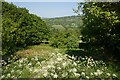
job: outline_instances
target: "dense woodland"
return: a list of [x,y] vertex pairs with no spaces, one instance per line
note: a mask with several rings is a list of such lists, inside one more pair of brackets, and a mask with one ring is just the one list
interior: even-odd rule
[[[113,78],[117,79],[118,77],[120,80],[120,62],[119,64],[120,58],[120,2],[90,2],[78,3],[77,9],[74,9],[74,12],[78,14],[78,16],[72,16],[53,18],[46,18],[42,19],[42,18],[34,14],[30,14],[28,10],[26,8],[22,8],[18,7],[11,3],[6,2],[2,2],[2,54],[3,60],[2,58],[3,65],[2,63],[3,74],[2,78],[83,78],[87,79],[92,78],[108,78],[112,79]],[[82,15],[79,15],[80,11],[82,11]]]

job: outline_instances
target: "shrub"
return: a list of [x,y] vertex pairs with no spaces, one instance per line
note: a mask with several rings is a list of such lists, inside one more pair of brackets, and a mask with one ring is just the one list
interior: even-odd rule
[[24,8],[17,8],[15,5],[7,3],[8,2],[2,2],[2,18],[3,16],[2,24],[3,22],[2,27],[2,43],[3,55],[6,54],[11,53],[11,54],[15,52],[16,51],[21,48],[25,48],[26,46],[34,44],[39,43],[44,39],[48,39],[49,29],[46,25],[44,21],[39,17],[33,14],[30,14],[28,10]]
[[66,48],[71,49],[69,48],[74,48],[78,47],[78,39],[79,41],[78,36],[76,32],[75,33],[73,29],[72,33],[70,30],[61,31],[57,30],[55,33],[55,30],[50,39],[50,45],[54,47],[61,48]]

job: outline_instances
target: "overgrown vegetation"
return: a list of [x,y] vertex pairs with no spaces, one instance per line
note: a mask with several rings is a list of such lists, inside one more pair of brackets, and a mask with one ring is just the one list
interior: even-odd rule
[[13,53],[21,48],[25,48],[26,46],[34,44],[39,43],[43,40],[48,40],[49,32],[49,27],[47,27],[45,22],[39,17],[33,14],[30,14],[28,10],[24,8],[20,8],[15,6],[15,5],[7,3],[8,2],[2,2],[2,24],[3,22],[2,27],[2,45],[3,55],[6,54]]
[[83,16],[83,22],[84,26],[80,29],[83,29],[81,30],[82,38],[83,42],[84,42],[88,43],[89,47],[89,50],[94,51],[102,55],[103,54],[105,54],[105,56],[109,56],[109,58],[114,59],[112,58],[119,60],[120,58],[120,26],[119,28],[120,24],[120,2],[103,2],[105,3],[101,2],[87,2],[83,3],[79,3],[78,6],[78,10],[75,11],[79,13],[79,10],[82,9],[83,14],[84,18]]
[[[2,79],[13,78],[51,78],[49,79],[56,78],[72,78],[97,79],[106,79],[104,78],[111,79],[120,79],[120,61],[119,63],[120,55],[120,27],[119,29],[120,23],[120,2],[107,2],[103,3],[99,2],[92,2],[78,3],[78,10],[73,10],[79,14],[80,9],[82,10],[83,14],[84,15],[78,16],[73,16],[58,18],[44,19],[44,21],[39,17],[33,14],[30,14],[28,10],[24,8],[20,8],[6,2],[2,2],[2,18],[3,16],[2,25],[2,36],[3,60],[1,60],[3,72],[2,73]],[[47,44],[41,43],[42,41],[47,42]],[[80,40],[80,43],[82,46],[78,45]],[[7,60],[5,59],[3,58],[7,58]],[[20,49],[23,48],[23,50]],[[10,54],[15,54],[13,55]],[[7,55],[8,57],[5,56]]]
[[[34,51],[30,54],[27,54],[23,57],[16,61],[15,61],[17,58],[17,56],[14,56],[12,60],[10,60],[8,61],[12,63],[7,65],[8,66],[2,66],[3,68],[3,73],[2,77],[3,79],[12,78],[52,78],[50,79],[57,78],[81,78],[88,79],[95,78],[106,79],[104,78],[111,79],[115,79],[119,78],[119,74],[115,72],[116,68],[113,69],[112,66],[109,66],[105,64],[102,60],[98,61],[99,60],[95,60],[91,57],[84,56],[86,57],[84,57],[70,56],[66,54],[65,53],[64,51],[56,48],[56,49],[50,47],[46,45],[43,45],[39,46],[33,46],[29,47],[28,51],[32,50]],[[18,52],[17,53],[18,55],[22,55],[26,53],[23,51],[20,52],[22,53]],[[3,65],[5,65],[7,63],[3,61],[2,60]],[[40,49],[40,51],[36,51],[39,49]],[[42,50],[43,48],[43,52]]]

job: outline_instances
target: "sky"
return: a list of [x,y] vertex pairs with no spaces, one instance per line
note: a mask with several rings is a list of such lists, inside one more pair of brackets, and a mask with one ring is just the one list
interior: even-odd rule
[[76,15],[78,14],[74,13],[73,9],[77,8],[77,2],[13,2],[13,4],[17,5],[15,6],[23,7],[29,10],[30,13],[35,14],[43,18],[51,18],[58,17],[69,16]]
[[[84,2],[85,0],[6,0],[4,1],[11,2]],[[86,1],[90,1],[91,0],[87,0]]]

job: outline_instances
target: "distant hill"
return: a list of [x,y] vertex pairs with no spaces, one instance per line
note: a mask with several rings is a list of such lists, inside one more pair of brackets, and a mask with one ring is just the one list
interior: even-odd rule
[[45,18],[43,19],[46,23],[47,25],[51,27],[55,25],[60,25],[64,27],[64,28],[73,27],[78,27],[82,26],[83,22],[82,24],[82,16],[66,16],[64,17],[49,18]]

